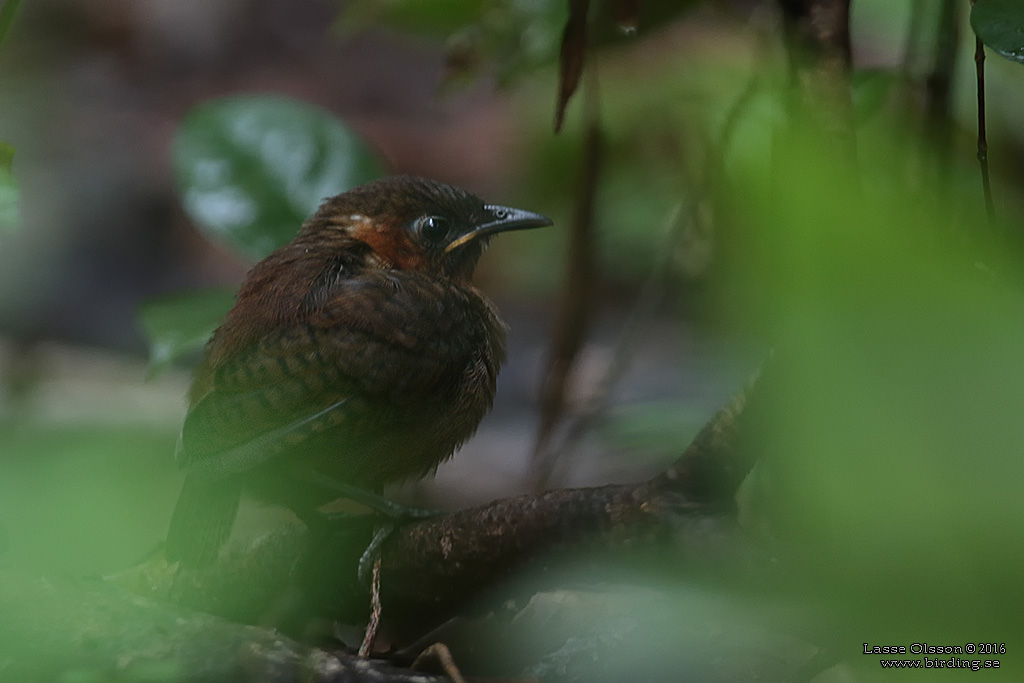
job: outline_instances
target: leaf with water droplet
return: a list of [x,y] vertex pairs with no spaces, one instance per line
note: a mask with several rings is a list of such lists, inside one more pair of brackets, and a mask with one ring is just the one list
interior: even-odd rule
[[1024,64],[1024,0],[978,0],[972,8],[970,19],[973,30],[985,45],[1007,59]]

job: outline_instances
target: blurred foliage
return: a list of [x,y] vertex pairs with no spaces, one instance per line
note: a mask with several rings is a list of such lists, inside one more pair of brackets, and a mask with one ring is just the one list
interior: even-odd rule
[[899,75],[890,70],[877,68],[856,70],[851,75],[851,93],[855,123],[862,124],[867,123],[882,113],[888,99],[899,82]]
[[172,454],[176,435],[172,430],[94,425],[21,424],[0,426],[0,447],[3,453],[3,475],[0,479],[0,517],[8,536],[8,552],[1,558],[6,566],[48,573],[64,573],[74,575],[99,575],[134,564],[154,547],[168,521],[179,486]]
[[985,45],[1009,60],[1024,64],[1024,4],[1018,0],[978,0],[971,9],[970,22],[975,32]]
[[342,32],[356,31],[370,25],[383,25],[445,41],[447,57],[448,83],[453,84],[465,83],[478,75],[484,67],[494,67],[499,82],[508,83],[537,68],[551,63],[557,55],[567,11],[565,3],[545,0],[446,0],[434,3],[424,3],[413,0],[357,0],[345,4],[337,23]]
[[[769,179],[755,163],[741,170],[724,201],[734,196],[729,215],[743,231],[731,255],[737,285],[720,302],[741,327],[753,323],[777,342],[776,353],[761,381],[765,393],[748,416],[755,426],[747,445],[759,458],[766,519],[793,559],[793,585],[803,598],[825,599],[846,621],[847,634],[872,633],[872,638],[961,642],[991,637],[1003,641],[1021,635],[1019,567],[1024,560],[1024,502],[1015,491],[1024,476],[1024,423],[1016,415],[1024,374],[1024,295],[1016,240],[1006,241],[985,220],[977,177],[969,203],[908,176],[905,161],[915,151],[913,138],[860,139],[861,158],[856,165],[835,154],[831,138],[786,129]],[[1021,215],[1003,215],[1006,227],[1021,225]]]
[[351,129],[328,112],[300,101],[274,95],[238,95],[206,102],[191,110],[183,121],[174,142],[173,152],[176,175],[187,213],[208,236],[253,259],[261,259],[293,238],[298,228],[324,199],[383,175],[385,167],[379,155]]
[[234,288],[226,288],[177,293],[150,300],[144,303],[139,312],[139,318],[150,344],[150,374],[154,375],[164,371],[179,357],[202,348],[214,330],[233,305],[235,294]]
[[19,223],[18,196],[18,190],[13,173],[13,160],[15,152],[14,148],[5,142],[0,141],[0,231],[17,227]]
[[[387,26],[396,30],[445,41],[449,83],[464,83],[484,72],[493,73],[499,84],[507,85],[520,81],[538,69],[552,66],[558,58],[569,15],[569,2],[558,0],[443,0],[439,2],[424,3],[417,0],[354,0],[344,4],[337,23],[340,32],[347,35],[369,27]],[[638,28],[646,32],[655,30],[694,5],[700,4],[700,0],[653,0],[641,3],[620,0],[614,3],[578,3],[590,16],[588,31],[592,44],[605,46],[624,43],[634,36]]]
[[[18,191],[13,174],[13,161],[15,149],[9,144],[0,140],[0,231],[14,228],[19,224],[18,201]],[[0,48],[5,43],[9,35],[22,0],[8,0],[0,6]]]
[[[494,3],[487,0],[439,0],[428,5],[414,0],[358,0],[344,3],[337,21],[337,28],[344,33],[354,32],[372,26],[387,25],[402,31],[443,38],[474,22],[489,11],[501,10],[501,6],[511,6],[517,3]],[[540,10],[540,6],[559,4],[540,1],[536,2],[527,1],[518,4],[528,12]],[[510,10],[505,19],[511,19],[514,10]]]
[[0,47],[6,42],[21,4],[21,0],[5,0],[0,8]]

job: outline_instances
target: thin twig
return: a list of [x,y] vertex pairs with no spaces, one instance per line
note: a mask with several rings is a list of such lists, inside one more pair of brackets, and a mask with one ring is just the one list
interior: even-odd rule
[[381,559],[378,555],[373,565],[371,584],[371,613],[364,634],[364,638],[358,651],[359,657],[367,657],[371,654],[379,628],[382,610],[380,596]]
[[926,134],[925,143],[935,154],[931,158],[937,170],[940,187],[944,185],[948,174],[952,120],[950,112],[955,82],[953,77],[960,40],[960,10],[959,0],[944,0],[940,9],[932,68],[926,79]]
[[423,670],[423,663],[429,657],[436,659],[446,676],[451,679],[453,683],[465,683],[465,679],[462,675],[449,648],[444,643],[434,643],[419,654],[413,662],[410,668],[413,670]]
[[533,490],[543,490],[548,484],[556,462],[549,445],[554,430],[564,413],[568,382],[583,344],[590,321],[596,271],[594,238],[595,206],[604,146],[599,103],[597,72],[593,65],[585,74],[584,86],[586,126],[585,130],[582,177],[576,198],[570,241],[567,281],[542,386],[540,400],[540,421],[534,446],[530,479]]
[[959,41],[959,5],[956,0],[943,0],[940,10],[932,68],[926,80],[927,113],[934,126],[948,123],[953,84],[953,74]]
[[995,223],[995,211],[990,180],[987,149],[986,119],[985,110],[985,92],[984,69],[985,55],[984,46],[980,38],[976,37],[975,58],[976,65],[978,121],[977,156],[980,165],[986,211],[990,225]]

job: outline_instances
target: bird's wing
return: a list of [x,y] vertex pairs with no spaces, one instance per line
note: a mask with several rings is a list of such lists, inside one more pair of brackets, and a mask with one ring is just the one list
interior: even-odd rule
[[303,323],[269,332],[243,350],[228,355],[214,371],[211,389],[191,408],[182,430],[179,459],[194,472],[215,479],[251,468],[318,431],[340,429],[355,441],[386,427],[394,406],[432,398],[431,394],[458,379],[455,375],[469,362],[471,347],[478,335],[462,303],[451,302],[452,292],[424,277],[406,277],[353,279],[338,283],[318,300]]

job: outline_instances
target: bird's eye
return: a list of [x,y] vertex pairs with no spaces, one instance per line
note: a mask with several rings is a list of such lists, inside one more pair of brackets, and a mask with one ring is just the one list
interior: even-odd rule
[[450,232],[450,224],[448,220],[442,217],[436,216],[424,216],[416,220],[416,229],[422,238],[429,243],[439,243],[443,242]]

